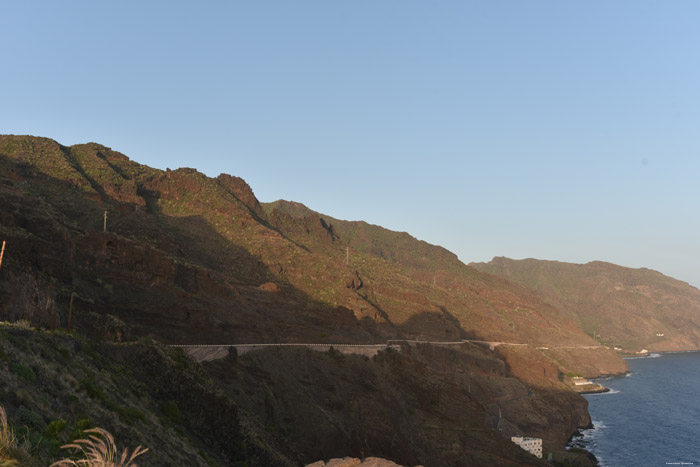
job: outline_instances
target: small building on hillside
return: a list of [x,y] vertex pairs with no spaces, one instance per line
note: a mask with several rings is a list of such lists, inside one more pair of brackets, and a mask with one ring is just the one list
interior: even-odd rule
[[582,377],[573,377],[572,380],[576,386],[582,386],[595,384],[592,382]]
[[518,445],[523,449],[529,452],[539,458],[542,458],[542,438],[533,438],[527,437],[517,436],[515,437],[511,437],[512,442]]

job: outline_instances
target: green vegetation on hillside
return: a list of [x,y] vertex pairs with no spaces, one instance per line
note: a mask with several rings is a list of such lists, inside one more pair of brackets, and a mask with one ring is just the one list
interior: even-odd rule
[[[134,446],[141,445],[151,449],[140,462],[148,466],[169,465],[227,465],[237,460],[274,458],[275,454],[257,442],[251,443],[245,440],[250,437],[239,425],[237,409],[231,400],[220,392],[207,374],[181,353],[146,341],[119,344],[93,342],[80,336],[59,331],[41,331],[10,324],[0,324],[0,349],[3,361],[0,365],[0,403],[7,411],[9,424],[15,436],[15,450],[7,456],[25,456],[21,465],[47,465],[65,456],[60,447],[89,435],[86,430],[96,427],[106,428],[123,445]],[[35,378],[28,380],[26,369],[16,373],[15,368],[30,369]],[[223,423],[212,427],[218,417]]]

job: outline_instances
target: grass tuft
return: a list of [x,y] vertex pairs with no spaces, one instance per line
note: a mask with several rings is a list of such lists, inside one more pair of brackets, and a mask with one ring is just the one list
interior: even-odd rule
[[70,444],[62,446],[62,449],[76,449],[80,450],[84,458],[79,460],[65,459],[53,463],[50,467],[78,466],[93,467],[138,467],[134,460],[137,457],[147,452],[147,448],[143,448],[139,445],[130,455],[126,447],[120,454],[118,449],[111,434],[105,430],[100,428],[92,428],[84,431],[89,434],[88,439],[79,439]]
[[5,408],[0,406],[0,461],[8,461],[11,459],[8,459],[10,450],[17,447],[17,438],[13,430],[9,427]]

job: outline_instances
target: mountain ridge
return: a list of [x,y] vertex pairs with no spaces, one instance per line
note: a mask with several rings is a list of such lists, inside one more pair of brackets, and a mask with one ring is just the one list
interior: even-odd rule
[[497,256],[490,263],[471,263],[475,268],[515,281],[534,290],[544,299],[561,309],[568,310],[570,316],[590,335],[598,335],[600,340],[608,345],[636,352],[644,349],[661,351],[700,350],[700,290],[686,282],[675,279],[649,268],[629,268],[602,261],[592,261],[585,264],[579,264],[531,259],[513,260]]
[[[487,340],[546,345],[590,345],[594,342],[561,313],[527,289],[469,267],[446,249],[418,240],[404,232],[395,232],[360,221],[341,221],[292,202],[260,203],[245,180],[224,173],[213,179],[190,168],[158,170],[131,161],[127,156],[95,143],[66,147],[46,138],[0,136],[0,150],[8,175],[4,187],[13,194],[18,207],[26,197],[38,195],[44,204],[41,209],[32,201],[26,210],[42,221],[53,219],[43,236],[58,229],[67,246],[50,233],[41,256],[45,262],[52,256],[53,278],[62,277],[61,300],[67,302],[68,289],[94,303],[118,317],[124,306],[105,293],[104,285],[94,283],[93,272],[85,279],[78,277],[89,267],[111,276],[113,290],[134,287],[142,298],[141,312],[149,323],[163,313],[152,309],[153,297],[162,292],[165,304],[175,295],[186,299],[176,316],[194,320],[176,331],[180,319],[170,319],[169,326],[148,328],[173,342],[176,333],[193,335],[200,326],[211,331],[214,324],[219,335],[233,343],[300,340],[328,342],[328,329],[336,329],[336,342],[369,343],[394,338],[450,339],[468,336]],[[14,225],[21,208],[3,214]],[[88,260],[75,242],[79,240],[89,247]],[[37,246],[25,243],[26,254],[36,256]],[[262,327],[254,328],[243,324],[255,316]],[[147,277],[146,270],[162,270],[160,277]],[[59,259],[54,252],[68,249],[69,257]],[[105,210],[107,214],[108,232],[101,232]],[[30,230],[18,225],[12,232],[26,234]],[[64,308],[54,319],[66,320]],[[324,325],[307,325],[322,319]],[[263,286],[277,293],[261,292]],[[139,320],[125,320],[139,327]],[[272,313],[274,320],[261,318]],[[283,330],[276,324],[287,321]],[[144,280],[151,281],[147,291]]]
[[[134,162],[124,155],[95,143],[67,147],[47,138],[0,135],[0,235],[8,242],[0,274],[0,319],[25,321],[50,329],[71,328],[100,342],[128,343],[138,339],[153,339],[165,344],[326,343],[364,344],[402,340],[401,352],[384,351],[371,359],[345,358],[337,352],[303,353],[331,379],[315,381],[308,369],[296,368],[303,384],[319,385],[321,392],[296,391],[290,401],[280,387],[300,383],[284,381],[277,359],[294,361],[299,349],[275,349],[238,356],[234,353],[206,366],[229,397],[248,412],[250,423],[273,426],[278,445],[306,451],[281,454],[308,461],[331,457],[296,438],[290,427],[302,423],[303,413],[323,418],[323,425],[345,427],[330,433],[326,443],[340,454],[360,455],[366,447],[403,459],[429,459],[446,448],[422,418],[410,416],[421,446],[405,441],[413,435],[383,424],[375,430],[363,425],[356,405],[379,403],[362,387],[362,373],[384,374],[390,368],[392,381],[379,400],[401,391],[401,403],[392,406],[391,420],[403,419],[406,405],[435,416],[453,400],[473,408],[470,421],[485,437],[458,435],[454,442],[470,448],[474,459],[482,458],[475,438],[489,443],[490,456],[503,451],[503,438],[489,420],[500,407],[510,431],[542,435],[548,450],[561,449],[576,428],[586,424],[585,401],[572,392],[567,374],[579,372],[588,376],[627,371],[624,363],[613,351],[600,347],[567,316],[523,286],[464,265],[454,254],[402,233],[360,222],[340,221],[313,211],[294,216],[259,202],[245,180],[224,173],[213,179],[191,168],[159,170]],[[465,339],[524,344],[515,349],[476,349],[468,342],[444,353],[411,341],[460,341]],[[399,451],[382,451],[379,441],[391,439],[403,432]],[[341,390],[363,395],[359,402],[333,396]],[[249,387],[230,383],[231,375],[247,375]],[[511,465],[531,465],[510,449]],[[260,399],[246,397],[256,387],[266,387]],[[430,367],[441,383],[420,377]],[[536,349],[540,346],[567,346],[567,350]],[[465,387],[480,387],[478,394],[465,393]],[[415,392],[398,389],[416,384]],[[434,465],[450,465],[447,458]],[[472,376],[485,370],[483,379]],[[344,380],[359,381],[348,387]],[[343,365],[355,368],[346,374]]]

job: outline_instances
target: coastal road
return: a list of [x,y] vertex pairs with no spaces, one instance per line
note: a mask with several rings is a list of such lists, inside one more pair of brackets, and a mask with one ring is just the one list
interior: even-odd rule
[[[244,344],[189,344],[171,345],[171,347],[181,347],[198,362],[215,360],[228,356],[230,348],[235,348],[237,355],[242,355],[248,352],[273,347],[305,347],[313,350],[328,351],[331,347],[342,353],[364,355],[370,357],[375,355],[380,351],[389,348],[400,349],[401,344],[410,345],[424,344],[450,346],[458,346],[468,342],[488,346],[489,350],[494,350],[498,346],[517,346],[532,347],[528,344],[497,341],[465,340],[444,342],[446,341],[395,340],[388,340],[386,344],[326,344],[312,343],[266,343]],[[560,347],[553,346],[549,347],[539,347],[539,349],[570,348],[577,348],[588,349],[599,348],[602,346],[574,346]]]

